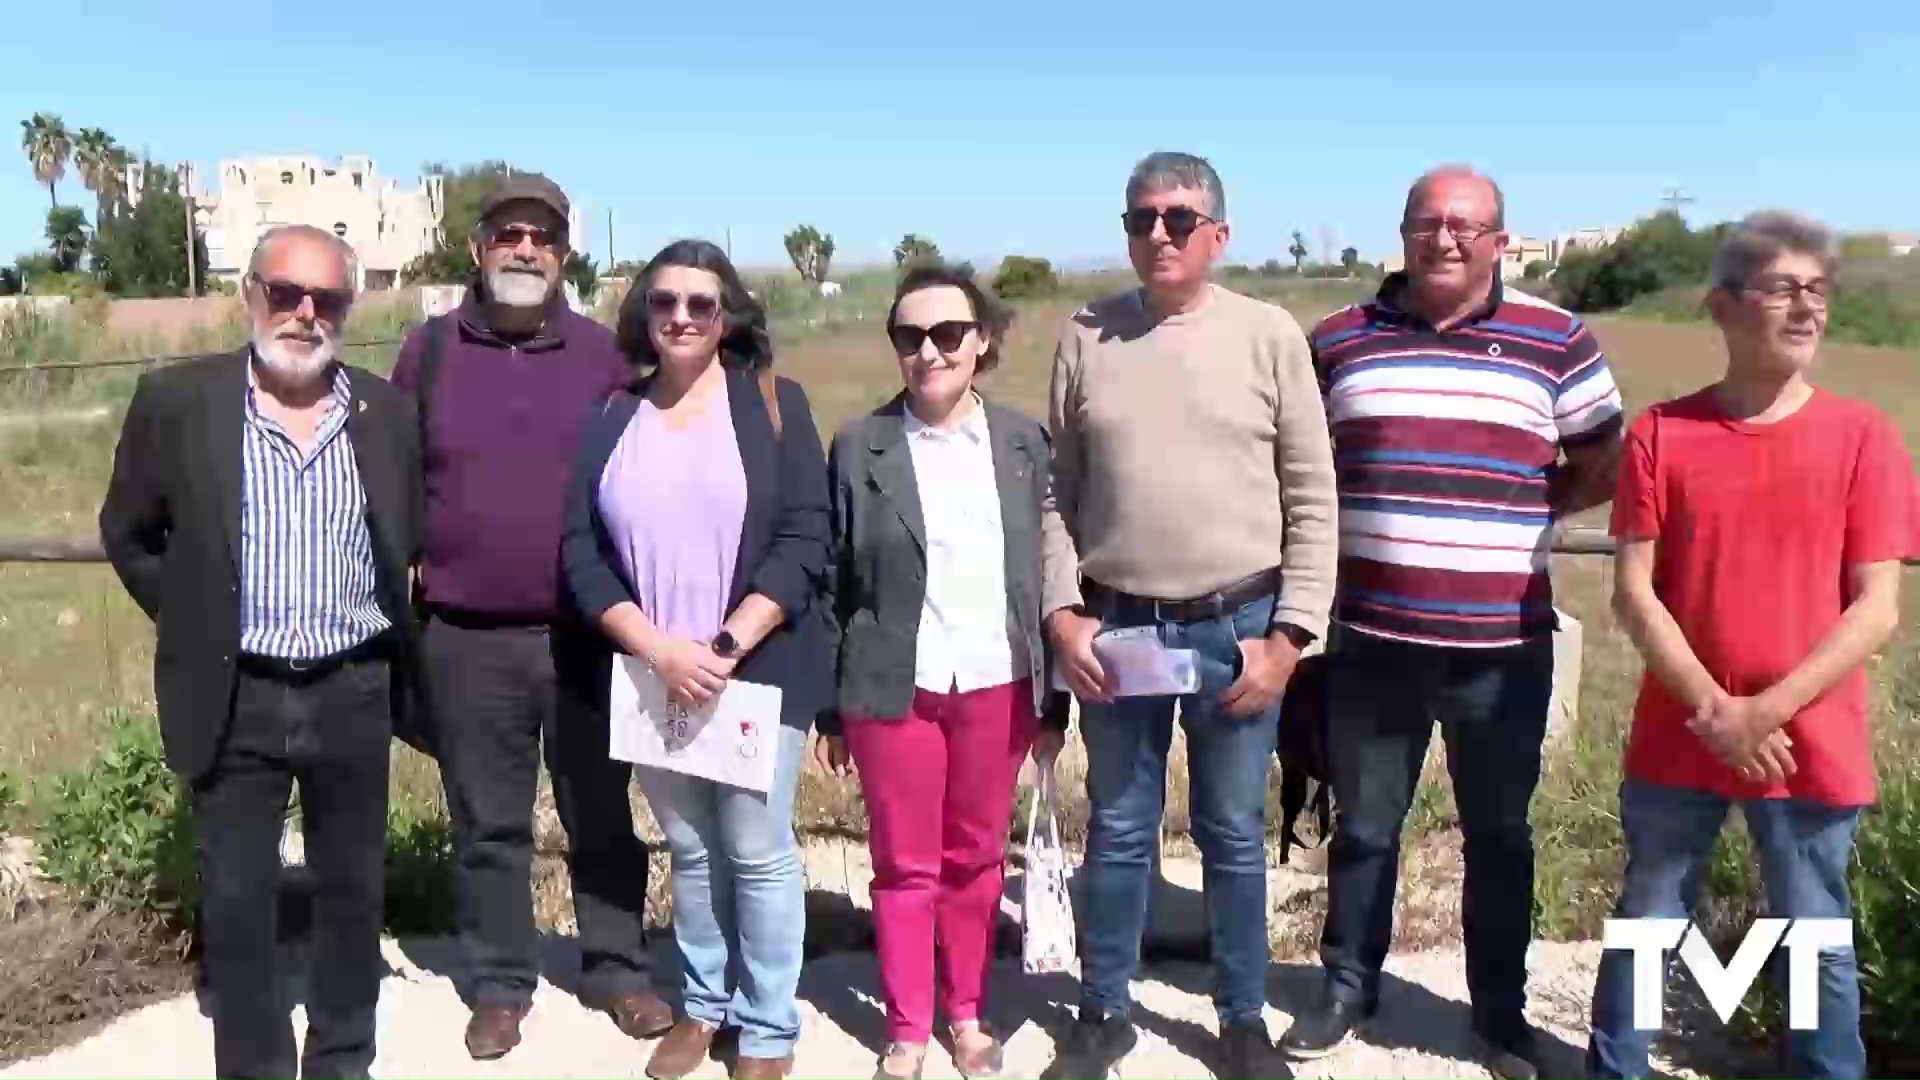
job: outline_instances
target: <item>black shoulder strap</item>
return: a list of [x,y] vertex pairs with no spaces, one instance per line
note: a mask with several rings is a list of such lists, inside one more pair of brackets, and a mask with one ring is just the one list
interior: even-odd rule
[[435,316],[422,325],[426,336],[416,373],[415,395],[420,432],[420,446],[423,460],[427,453],[429,430],[429,408],[430,392],[442,362],[445,346],[446,316]]
[[757,375],[756,380],[777,440],[782,436],[782,420],[778,400],[778,394],[776,377],[770,369],[762,369]]

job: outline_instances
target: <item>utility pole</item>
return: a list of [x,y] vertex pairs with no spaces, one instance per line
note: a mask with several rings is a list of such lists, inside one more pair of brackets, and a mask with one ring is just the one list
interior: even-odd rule
[[1665,189],[1660,200],[1668,210],[1678,215],[1682,205],[1695,202],[1694,198],[1681,188],[1674,187]]
[[725,231],[725,237],[726,255],[730,263],[732,259],[731,248],[731,228],[729,224]]
[[611,273],[615,262],[613,242],[613,212],[610,206],[607,210],[607,273]]
[[183,163],[180,167],[180,185],[185,213],[187,282],[187,294],[189,298],[197,296],[196,265],[196,241],[194,222],[194,197],[192,189],[192,173],[190,163]]

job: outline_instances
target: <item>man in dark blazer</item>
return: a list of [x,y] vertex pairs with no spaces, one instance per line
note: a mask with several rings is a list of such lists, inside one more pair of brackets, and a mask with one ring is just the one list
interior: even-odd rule
[[[376,376],[337,361],[341,330],[353,302],[354,259],[346,243],[320,229],[289,225],[263,235],[243,283],[252,338],[247,347],[143,375],[127,413],[100,522],[103,547],[130,595],[157,624],[154,682],[166,759],[188,784],[199,848],[202,934],[218,1076],[366,1076],[374,1059],[389,749],[395,709],[404,707],[412,637],[407,596],[419,521],[417,423],[410,397]],[[315,877],[313,963],[307,996],[308,1032],[300,1061],[275,961],[279,845],[292,782],[299,780],[307,861]]]

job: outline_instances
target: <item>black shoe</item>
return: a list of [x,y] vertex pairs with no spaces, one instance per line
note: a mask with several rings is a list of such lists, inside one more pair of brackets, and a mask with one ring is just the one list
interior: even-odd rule
[[1297,1060],[1311,1060],[1321,1058],[1334,1051],[1350,1037],[1359,1024],[1371,1017],[1373,1010],[1342,999],[1335,998],[1297,1016],[1279,1043],[1282,1052]]
[[1041,1080],[1107,1080],[1116,1064],[1137,1045],[1137,1033],[1130,1021],[1119,1017],[1100,1015],[1092,1019],[1080,1019],[1073,1024],[1053,1061],[1041,1074]]
[[1219,1035],[1215,1076],[1225,1080],[1239,1080],[1273,1075],[1269,1060],[1273,1047],[1268,1031],[1263,1020],[1256,1017],[1228,1023]]
[[1492,1076],[1501,1080],[1536,1080],[1540,1075],[1531,1028],[1523,1028],[1518,1034],[1508,1037],[1496,1037],[1480,1032],[1475,1032],[1476,1057],[1488,1070]]

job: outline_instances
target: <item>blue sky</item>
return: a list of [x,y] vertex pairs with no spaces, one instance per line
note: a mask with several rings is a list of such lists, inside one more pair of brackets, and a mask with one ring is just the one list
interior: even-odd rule
[[[47,198],[18,149],[18,121],[43,108],[166,160],[195,159],[210,177],[221,158],[267,152],[366,153],[408,183],[422,162],[503,158],[560,180],[589,220],[584,248],[604,258],[609,207],[617,256],[644,256],[675,235],[731,236],[740,262],[781,263],[780,234],[803,221],[835,234],[843,262],[882,259],[905,231],[928,233],[950,254],[1031,253],[1072,261],[1118,254],[1122,182],[1134,159],[1157,147],[1207,154],[1226,179],[1235,262],[1281,257],[1296,227],[1318,255],[1323,232],[1375,259],[1397,247],[1394,228],[1407,181],[1431,163],[1464,159],[1492,172],[1508,190],[1510,226],[1527,234],[1629,221],[1656,208],[1664,187],[1681,185],[1697,198],[1688,215],[1710,221],[1769,205],[1809,211],[1845,228],[1920,228],[1920,4],[1905,0],[1619,0],[1607,5],[1528,0],[1327,2],[1218,0],[1204,4],[975,0],[953,5],[785,0],[682,4],[466,0],[462,3],[69,0],[11,5],[0,41],[0,114],[9,133],[0,161],[0,261],[41,246]],[[70,173],[62,201],[92,205]]]

